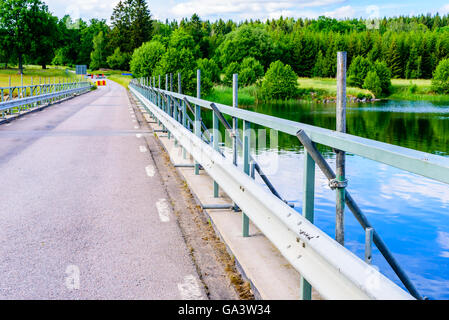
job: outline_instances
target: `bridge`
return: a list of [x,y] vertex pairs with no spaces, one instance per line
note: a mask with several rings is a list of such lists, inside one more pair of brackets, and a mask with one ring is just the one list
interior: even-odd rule
[[[449,166],[445,158],[350,135],[239,109],[237,103],[237,76],[234,80],[234,107],[228,106],[201,99],[201,72],[197,71],[197,97],[182,94],[181,75],[178,75],[178,92],[173,91],[173,75],[166,75],[164,90],[162,76],[132,80],[128,90],[111,81],[94,91],[90,91],[90,83],[81,83],[1,103],[0,152],[2,209],[1,262],[0,297],[4,299],[20,298],[107,299],[236,299],[240,293],[233,288],[227,273],[231,262],[248,282],[256,298],[269,299],[423,299],[349,192],[344,176],[332,169],[316,148],[316,144],[330,146],[338,152],[349,152],[449,184]],[[296,136],[305,149],[304,198],[301,216],[279,193],[250,153],[251,125],[256,125]],[[313,224],[315,166],[324,172],[342,208],[346,205],[366,231],[366,257],[363,261],[346,249],[341,241],[335,241]],[[373,244],[377,247],[403,283],[405,290],[377,271],[369,262]],[[224,155],[221,136],[224,128],[232,141],[232,157]],[[203,119],[205,111],[211,113],[213,127],[208,129]],[[242,164],[238,165],[238,151],[242,151]],[[238,120],[243,121],[243,129],[238,133]],[[255,180],[256,174],[266,187]]]

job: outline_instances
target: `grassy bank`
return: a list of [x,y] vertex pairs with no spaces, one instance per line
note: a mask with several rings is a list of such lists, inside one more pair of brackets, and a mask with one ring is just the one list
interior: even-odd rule
[[[31,83],[38,84],[40,80],[43,84],[44,80],[48,83],[49,81],[53,83],[56,78],[56,82],[62,81],[66,81],[70,79],[75,79],[76,75],[70,72],[66,72],[66,67],[49,66],[45,70],[38,66],[28,65],[24,67],[23,84],[26,85],[30,85]],[[11,78],[11,86],[17,86],[21,85],[21,76],[18,72],[18,68],[10,68],[6,69],[0,69],[0,87],[9,87],[9,79]]]
[[[419,100],[439,102],[449,102],[449,95],[444,95],[434,94],[431,90],[431,80],[427,79],[415,79],[411,80],[403,79],[392,79],[392,89],[390,94],[383,98],[397,100]],[[316,92],[318,97],[322,99],[325,98],[334,98],[336,95],[336,79],[330,78],[300,78],[298,81],[301,88]],[[357,97],[359,94],[368,95],[372,94],[367,90],[354,87],[347,87],[347,95]]]
[[411,80],[401,79],[392,79],[392,91],[388,98],[388,99],[399,100],[421,100],[435,102],[449,102],[449,95],[436,94],[431,91],[431,80],[427,79],[415,79]]
[[[210,94],[203,97],[203,99],[227,105],[232,106],[233,93],[231,87],[221,86],[215,86]],[[239,105],[243,106],[247,106],[254,105],[256,102],[257,91],[255,86],[247,86],[249,87],[240,88],[238,91],[238,99]]]

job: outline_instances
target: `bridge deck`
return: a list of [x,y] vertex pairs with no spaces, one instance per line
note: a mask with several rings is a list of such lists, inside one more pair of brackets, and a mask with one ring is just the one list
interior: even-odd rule
[[[41,112],[30,114],[6,125],[0,125],[0,221],[0,299],[163,299],[204,298],[205,294],[169,204],[160,199],[167,199],[160,176],[156,173],[144,139],[135,136],[142,131],[131,110],[126,90],[114,83],[109,82],[108,86],[82,96],[51,107]],[[79,290],[76,279],[79,268]]]

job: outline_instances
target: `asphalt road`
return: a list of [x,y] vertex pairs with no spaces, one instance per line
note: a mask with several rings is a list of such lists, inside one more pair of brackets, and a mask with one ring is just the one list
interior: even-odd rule
[[125,89],[109,81],[108,86],[24,117],[0,127],[0,299],[195,299],[206,298],[205,294],[169,203],[159,175],[150,156],[144,139],[139,134],[145,134],[134,117]]

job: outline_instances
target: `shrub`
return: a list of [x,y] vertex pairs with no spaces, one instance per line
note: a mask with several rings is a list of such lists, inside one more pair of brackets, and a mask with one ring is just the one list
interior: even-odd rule
[[281,61],[277,61],[272,63],[266,73],[263,81],[261,87],[261,94],[264,99],[284,99],[295,98],[298,94],[298,84],[297,80],[298,78],[296,74],[289,65],[284,65]]
[[236,62],[232,62],[225,68],[224,73],[224,83],[229,86],[232,85],[233,79],[233,74],[239,73],[240,68],[238,63]]
[[369,71],[364,81],[363,89],[364,88],[370,90],[376,97],[380,95],[382,92],[381,81],[379,77],[375,71]]
[[350,66],[348,70],[348,84],[352,86],[356,86],[357,87],[362,88],[364,84],[364,81],[369,71],[371,71],[375,68],[370,60],[361,56],[356,56],[352,61]]
[[390,92],[391,84],[391,70],[389,69],[387,65],[384,61],[380,62],[381,61],[376,61],[374,65],[374,68],[377,75],[379,77],[382,94],[386,94],[386,93]]
[[264,74],[264,70],[262,65],[261,65],[259,61],[252,57],[248,57],[243,60],[243,61],[240,67],[239,74],[239,84],[243,85],[244,86],[248,86],[254,84],[258,79],[262,78]]
[[197,61],[197,65],[198,69],[200,69],[202,73],[202,76],[208,77],[211,82],[217,84],[220,82],[220,72],[218,67],[214,60],[205,58],[203,59],[198,59]]
[[449,94],[449,59],[445,59],[441,60],[436,69],[433,75],[432,84],[432,90],[437,93],[444,94]]
[[112,69],[119,70],[128,70],[129,68],[130,55],[127,53],[121,53],[120,48],[116,48],[114,52],[111,56],[107,57],[107,62],[108,66]]

